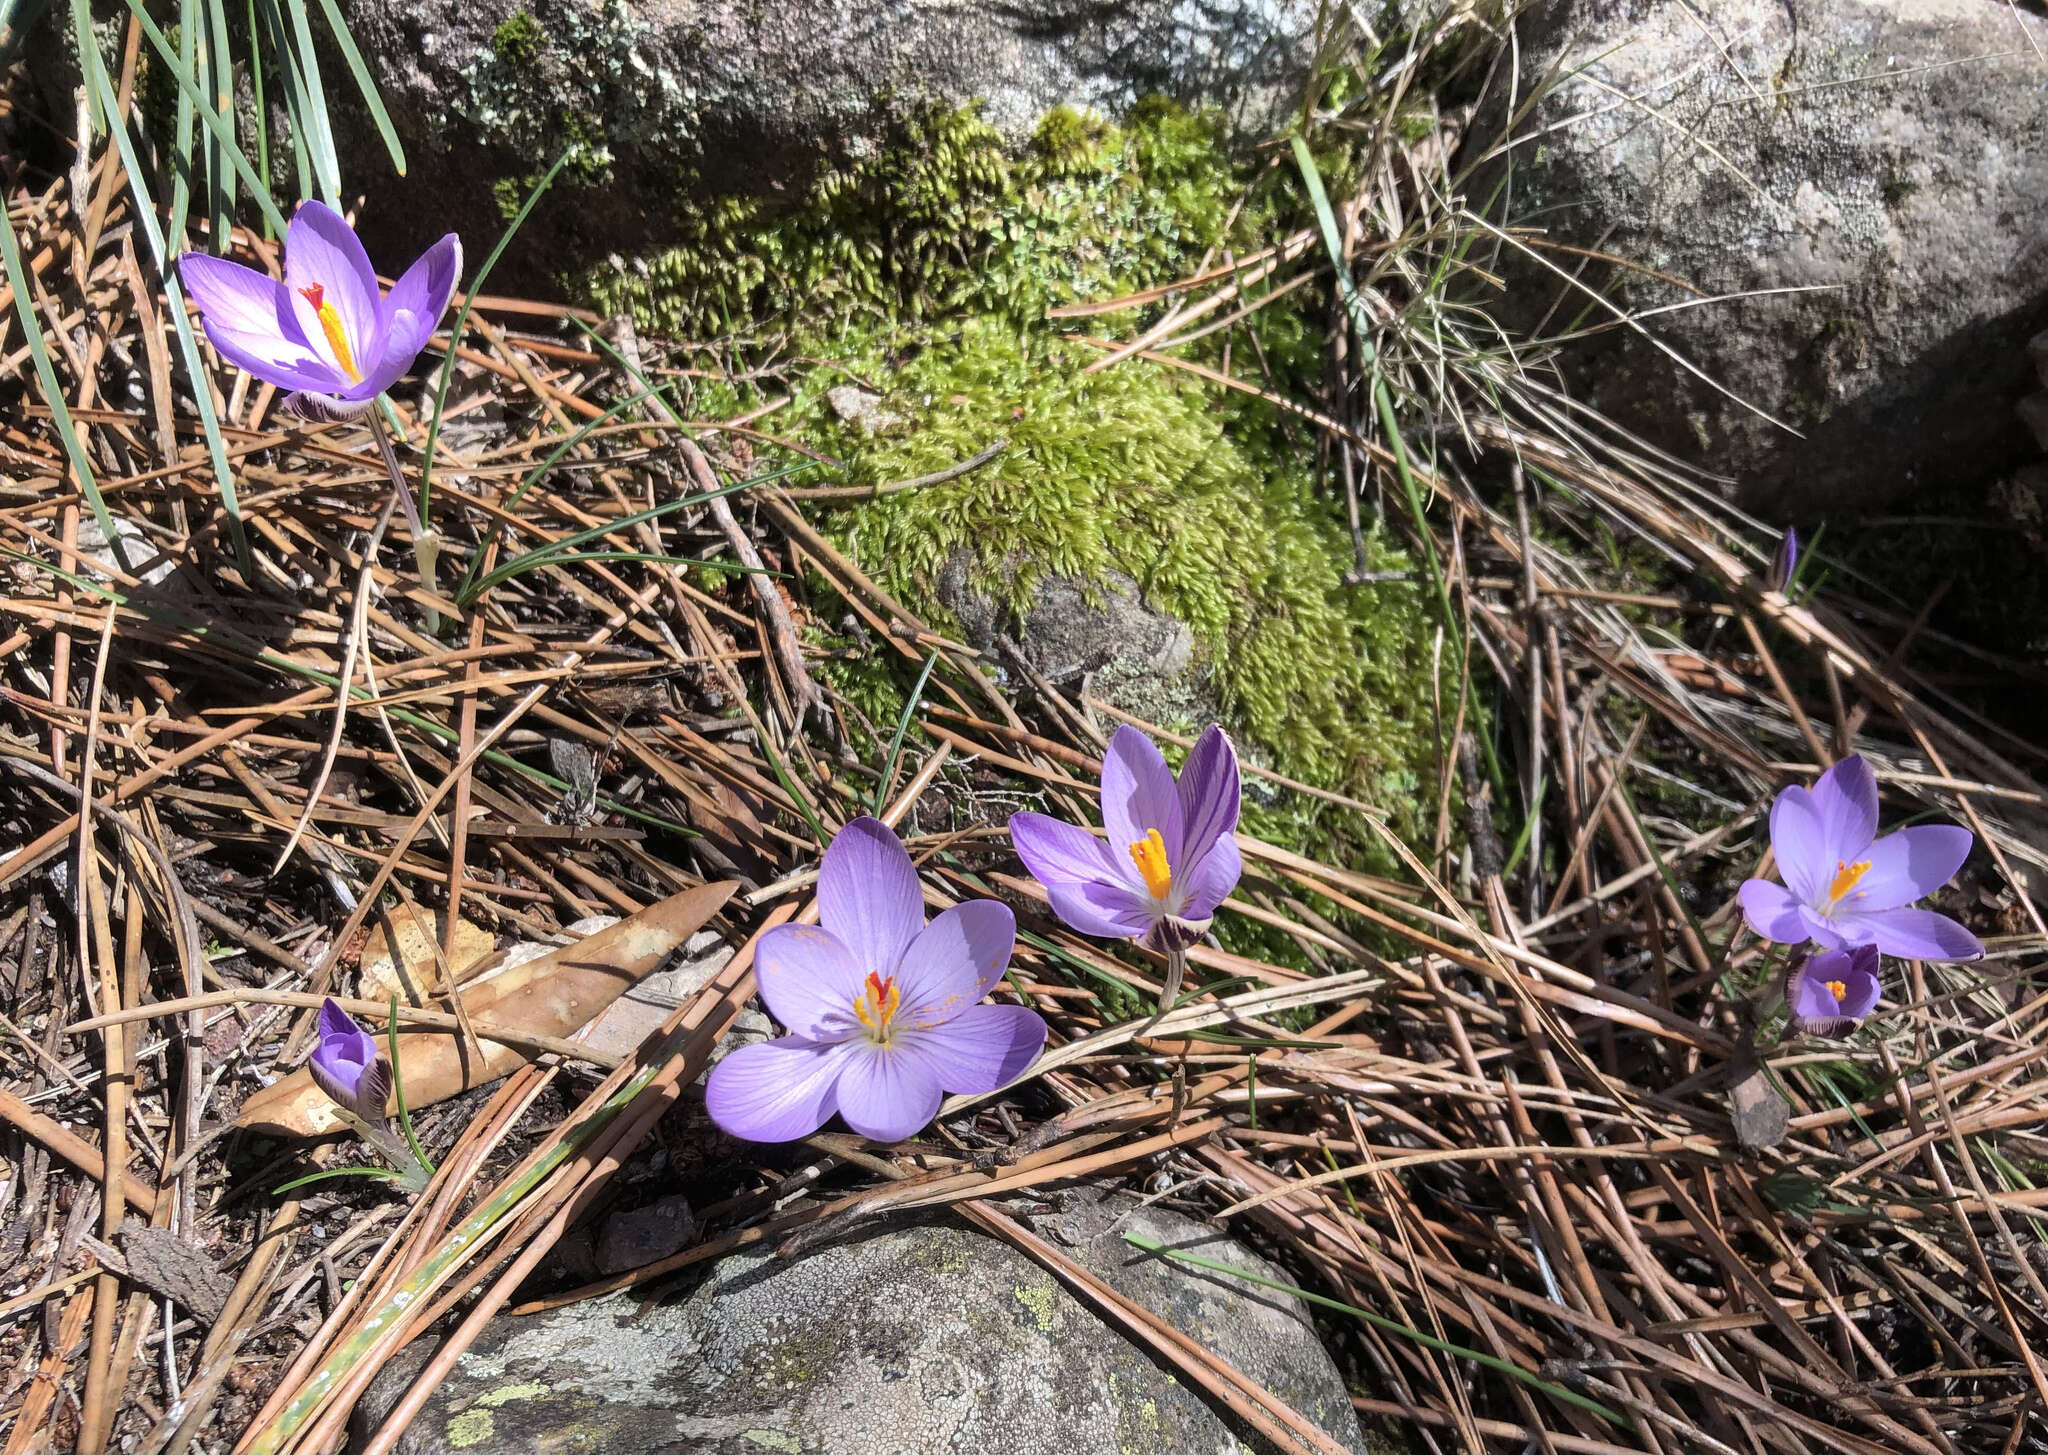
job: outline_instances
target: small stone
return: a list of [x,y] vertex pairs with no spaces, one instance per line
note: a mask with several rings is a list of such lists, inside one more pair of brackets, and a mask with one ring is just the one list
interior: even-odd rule
[[685,1247],[695,1232],[695,1220],[687,1198],[674,1193],[648,1205],[612,1214],[606,1219],[595,1241],[595,1262],[599,1272],[609,1276],[658,1261]]

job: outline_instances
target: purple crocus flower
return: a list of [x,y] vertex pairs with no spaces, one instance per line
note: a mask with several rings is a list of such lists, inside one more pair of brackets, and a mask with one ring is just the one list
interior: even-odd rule
[[818,883],[819,926],[782,925],[765,932],[755,952],[760,998],[791,1035],[733,1051],[713,1069],[707,1088],[708,1108],[715,1122],[735,1137],[767,1143],[807,1137],[837,1113],[858,1133],[878,1142],[897,1142],[922,1130],[938,1112],[943,1092],[982,1094],[1012,1081],[1036,1060],[1047,1036],[1043,1019],[1025,1007],[981,1003],[1003,975],[1014,949],[1015,916],[997,900],[973,900],[949,908],[925,925],[921,884],[908,854],[892,830],[875,818],[861,816],[837,833],[823,857]]
[[1112,737],[1102,770],[1102,812],[1108,843],[1077,827],[1041,814],[1020,811],[1008,821],[1013,842],[1025,865],[1044,886],[1053,909],[1067,925],[1089,936],[1134,939],[1155,950],[1181,954],[1207,931],[1215,910],[1237,884],[1243,865],[1233,835],[1240,810],[1239,772],[1233,748],[1220,726],[1210,725],[1192,749],[1177,783],[1158,748],[1136,729],[1121,725]]
[[1795,529],[1788,527],[1784,532],[1766,575],[1766,587],[1781,594],[1787,590],[1796,573],[1799,556],[1799,542]]
[[340,1106],[373,1124],[381,1124],[386,1116],[392,1078],[390,1062],[381,1054],[377,1040],[331,998],[324,998],[318,1019],[319,1041],[308,1068],[320,1089]]
[[1811,791],[1796,785],[1785,788],[1773,804],[1769,835],[1785,885],[1752,878],[1741,887],[1740,898],[1749,927],[1766,939],[1793,945],[1811,940],[1831,950],[1867,945],[1892,956],[1933,960],[1963,960],[1981,957],[1984,947],[1961,924],[1933,911],[1905,907],[1948,882],[1969,854],[1974,839],[1966,829],[1951,825],[1916,825],[1876,839],[1878,795],[1874,773],[1861,756],[1851,754],[1823,775]]
[[1826,950],[1788,966],[1782,991],[1791,1015],[1785,1032],[1789,1036],[1811,1035],[1840,1040],[1876,1006],[1880,995],[1878,947],[1868,943],[1848,950]]
[[384,297],[361,241],[341,214],[320,201],[305,201],[294,214],[285,239],[283,283],[237,263],[195,252],[178,258],[179,275],[200,309],[206,335],[220,355],[264,381],[292,392],[287,404],[302,414],[328,419],[353,417],[410,370],[446,308],[461,270],[461,247],[456,234],[446,235],[421,255]]

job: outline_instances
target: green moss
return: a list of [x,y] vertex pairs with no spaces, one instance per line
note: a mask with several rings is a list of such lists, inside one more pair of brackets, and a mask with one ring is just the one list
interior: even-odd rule
[[[974,111],[926,115],[904,125],[887,147],[791,198],[724,197],[686,208],[672,247],[583,275],[579,288],[607,311],[632,310],[650,329],[684,338],[743,336],[786,359],[776,429],[845,461],[842,484],[876,485],[944,469],[1006,438],[998,460],[958,481],[861,503],[820,520],[856,561],[920,615],[957,627],[937,599],[939,568],[958,550],[1018,609],[1048,572],[1091,581],[1117,571],[1137,580],[1148,604],[1187,623],[1197,643],[1197,675],[1255,758],[1287,774],[1394,807],[1402,823],[1417,822],[1433,775],[1428,600],[1412,581],[1347,587],[1352,548],[1332,501],[1316,487],[1310,443],[1263,403],[1140,358],[1088,375],[1100,352],[1075,338],[1103,325],[1047,320],[1049,307],[1112,297],[1187,275],[1228,248],[1242,256],[1302,223],[1290,194],[1262,185],[1221,146],[1213,118],[1148,103],[1120,128],[1066,109],[1047,115],[1030,144],[1012,152]],[[1304,294],[1254,313],[1234,335],[1238,373],[1264,366],[1293,388],[1320,377],[1321,306]],[[1248,827],[1297,846],[1328,843],[1333,823],[1354,846],[1371,844],[1351,816],[1301,798],[1248,795]],[[902,709],[901,674],[879,653],[832,668],[833,679],[886,734]],[[882,428],[838,419],[824,394],[849,380],[884,394]],[[761,402],[744,387],[709,384],[689,404],[697,417],[717,417]],[[1409,564],[1392,543],[1368,533],[1369,568],[1400,572]],[[1346,176],[1347,158],[1334,156],[1325,176]],[[1128,315],[1105,331],[1130,333]]]
[[504,21],[493,33],[492,46],[498,60],[509,67],[519,68],[533,66],[540,58],[546,45],[546,38],[538,23],[529,12],[522,9]]

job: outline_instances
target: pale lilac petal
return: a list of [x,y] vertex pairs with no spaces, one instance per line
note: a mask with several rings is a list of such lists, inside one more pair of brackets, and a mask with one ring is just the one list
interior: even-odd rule
[[796,1036],[823,1041],[841,1040],[861,1029],[852,1007],[862,992],[865,973],[848,947],[829,931],[810,925],[785,924],[765,931],[757,947],[755,968],[759,995],[775,1019]]
[[1750,929],[1762,938],[1784,944],[1800,944],[1811,937],[1798,900],[1789,889],[1770,881],[1752,878],[1741,886],[1738,896]]
[[1025,1072],[1036,1060],[1044,1046],[1048,1029],[1040,1016],[1028,1009],[1012,1005],[988,1004],[975,1006],[937,1029],[901,1032],[892,1044],[896,1053],[919,1060],[946,1093],[981,1094],[1007,1084]]
[[1104,760],[1101,784],[1104,825],[1108,836],[1107,850],[1125,883],[1142,890],[1144,883],[1129,855],[1129,847],[1144,840],[1148,830],[1159,830],[1171,865],[1182,863],[1183,823],[1178,793],[1172,774],[1158,748],[1137,730],[1125,724],[1115,731]]
[[876,819],[864,816],[850,821],[834,838],[823,857],[817,892],[821,923],[850,949],[863,974],[893,975],[904,951],[924,925],[922,892],[910,857],[893,831]]
[[324,356],[328,353],[324,329],[303,290],[318,286],[339,317],[359,372],[371,366],[380,343],[379,312],[380,291],[373,268],[355,232],[338,212],[315,199],[300,204],[288,227],[284,252],[285,284],[303,335]]
[[1179,916],[1191,920],[1208,920],[1240,880],[1242,869],[1241,853],[1233,836],[1225,835],[1214,840],[1211,848],[1186,876],[1184,886],[1185,896],[1179,908]]
[[1862,756],[1853,754],[1841,760],[1818,780],[1812,791],[1812,805],[1819,817],[1828,879],[1832,878],[1836,863],[1855,863],[1875,838],[1878,816],[1878,790],[1873,772]]
[[1950,918],[1928,909],[1895,908],[1860,914],[1838,913],[1836,919],[1845,938],[1853,936],[1857,942],[1873,943],[1882,952],[1896,957],[1940,961],[1972,960],[1983,956],[1983,946],[1968,930]]
[[1136,938],[1144,934],[1157,917],[1147,897],[1118,884],[1099,882],[1074,882],[1046,885],[1048,899],[1059,918],[1071,928],[1083,934],[1103,938]]
[[1843,1012],[1858,1019],[1865,1017],[1876,1007],[1881,995],[1881,982],[1878,974],[1880,955],[1878,947],[1873,944],[1858,946],[1849,952],[1850,958],[1846,973],[1829,977],[1843,980],[1847,993],[1841,1003]]
[[1786,989],[1787,1006],[1796,1017],[1812,1019],[1861,1014],[1847,1009],[1848,994],[1839,1002],[1827,985],[1831,981],[1841,981],[1846,991],[1854,992],[1861,998],[1861,979],[1875,980],[1867,971],[1859,978],[1854,969],[1857,954],[1875,955],[1874,947],[1864,946],[1855,951],[1831,950],[1812,956],[1791,977]]
[[1008,826],[1016,852],[1029,872],[1043,884],[1101,881],[1123,884],[1129,876],[1111,862],[1107,846],[1084,829],[1040,813],[1021,811],[1011,816]]
[[1954,825],[1923,825],[1902,829],[1875,841],[1860,857],[1871,864],[1854,888],[1840,903],[1840,911],[1866,913],[1891,909],[1922,898],[1949,882],[1970,853],[1974,840],[1970,831]]
[[1234,749],[1222,728],[1213,724],[1203,732],[1184,763],[1176,788],[1183,819],[1183,838],[1179,858],[1173,859],[1176,875],[1186,866],[1198,865],[1219,837],[1234,832],[1240,812],[1240,774]]
[[1004,973],[1014,948],[1015,922],[1012,910],[996,900],[977,898],[944,910],[916,936],[901,958],[895,976],[901,997],[898,1014],[904,1026],[927,1029],[949,1022],[985,998]]
[[1855,920],[1847,918],[1836,920],[1823,915],[1812,907],[1803,904],[1798,906],[1798,915],[1805,932],[1803,936],[1826,948],[1843,949],[1871,942],[1872,937],[1867,928]]
[[461,265],[461,251],[458,236],[449,233],[425,253],[401,276],[379,309],[379,352],[374,364],[366,365],[363,397],[382,391],[410,371],[443,315],[457,283]]
[[1770,820],[1770,839],[1780,873],[1798,901],[1812,903],[1823,896],[1835,873],[1835,863],[1829,852],[1821,816],[1810,791],[1795,784],[1784,789],[1773,803]]
[[934,1072],[921,1060],[866,1041],[847,1042],[847,1058],[838,1084],[838,1110],[843,1119],[859,1134],[877,1142],[898,1142],[914,1135],[929,1124],[939,1109],[943,1093]]
[[837,1108],[836,1084],[852,1060],[845,1043],[828,1045],[792,1037],[735,1049],[713,1068],[706,1087],[707,1108],[714,1121],[731,1136],[759,1142],[791,1141],[810,1135],[831,1118]]
[[254,269],[203,254],[185,254],[178,261],[178,272],[186,290],[201,309],[203,330],[221,356],[259,379],[285,389],[333,393],[350,382],[306,342],[293,315],[284,286]]

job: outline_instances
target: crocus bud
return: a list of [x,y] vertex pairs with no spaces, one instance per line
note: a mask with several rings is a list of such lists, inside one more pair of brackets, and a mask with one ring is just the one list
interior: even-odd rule
[[1879,950],[1873,943],[1846,949],[1830,949],[1792,963],[1786,972],[1782,991],[1790,1013],[1787,1035],[1843,1039],[1874,1009],[1880,997]]
[[340,1106],[373,1124],[383,1123],[392,1082],[391,1064],[380,1051],[376,1039],[330,998],[323,1001],[319,1019],[320,1040],[308,1066],[317,1085]]
[[1788,527],[1784,532],[1769,568],[1766,579],[1768,589],[1781,593],[1785,592],[1792,581],[1798,562],[1799,546],[1796,530]]

